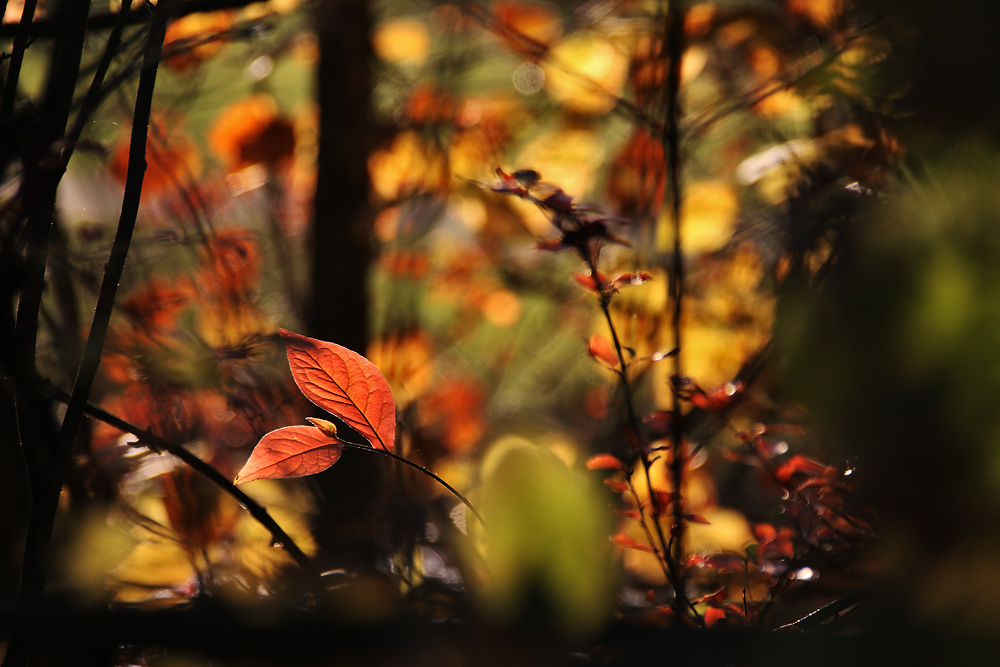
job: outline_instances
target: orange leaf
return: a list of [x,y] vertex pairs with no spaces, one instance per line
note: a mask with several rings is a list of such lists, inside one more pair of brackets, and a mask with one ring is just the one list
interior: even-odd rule
[[599,334],[595,334],[590,339],[588,345],[588,352],[591,357],[596,360],[603,361],[611,367],[616,368],[619,362],[617,355],[608,340]]
[[710,607],[705,611],[704,619],[706,628],[711,628],[716,623],[721,620],[725,620],[726,614],[723,609],[716,607]]
[[691,600],[692,604],[709,603],[716,603],[716,604],[724,602],[727,596],[727,586],[723,586],[719,589]]
[[604,273],[598,271],[596,275],[592,274],[587,275],[574,273],[572,277],[579,285],[585,289],[599,293],[603,290],[610,289],[614,285]]
[[303,336],[280,328],[279,332],[286,345],[289,364],[296,384],[305,397],[319,407],[342,419],[367,439],[373,447],[376,443],[388,452],[392,450],[395,434],[395,405],[390,387],[378,368],[363,356],[339,345]]
[[315,474],[324,471],[339,460],[343,448],[336,439],[325,434],[317,427],[301,425],[281,428],[266,434],[255,447],[249,459],[235,479],[235,483],[239,484],[259,479],[290,478]]
[[692,404],[704,410],[712,412],[722,412],[727,408],[735,396],[743,391],[743,383],[739,381],[724,384],[709,392],[705,392],[700,390],[691,395],[691,400]]
[[619,470],[624,469],[624,464],[615,456],[608,454],[598,454],[587,460],[586,464],[587,470],[610,469]]

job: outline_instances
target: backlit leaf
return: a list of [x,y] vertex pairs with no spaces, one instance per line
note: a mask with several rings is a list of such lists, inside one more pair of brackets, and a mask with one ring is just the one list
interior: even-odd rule
[[234,481],[238,484],[259,479],[299,477],[318,473],[324,471],[339,460],[343,447],[337,440],[323,433],[318,427],[301,425],[281,428],[266,434],[256,446],[247,462]]
[[619,470],[624,469],[623,463],[615,456],[608,454],[598,454],[587,460],[586,464],[587,470],[608,469]]
[[599,293],[602,290],[611,288],[613,284],[607,276],[601,272],[597,272],[596,277],[592,274],[572,274],[573,279],[583,288]]
[[706,610],[704,618],[706,628],[710,628],[717,622],[726,619],[726,614],[724,610],[718,607],[710,607]]
[[305,397],[319,407],[342,419],[367,439],[373,446],[377,445],[388,451],[392,450],[395,433],[395,405],[390,387],[378,368],[363,356],[339,345],[303,336],[280,328],[279,333],[286,345],[288,360],[296,384]]
[[618,357],[609,341],[604,337],[599,334],[596,334],[590,338],[588,345],[588,353],[595,360],[602,361],[612,368],[618,367]]

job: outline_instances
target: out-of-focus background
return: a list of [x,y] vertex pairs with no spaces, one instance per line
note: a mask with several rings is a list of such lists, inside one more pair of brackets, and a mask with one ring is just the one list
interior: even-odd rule
[[[442,485],[388,459],[349,449],[335,467],[311,478],[254,481],[245,486],[324,572],[335,618],[376,622],[408,614],[508,629],[542,628],[565,641],[586,641],[624,618],[665,626],[667,577],[633,515],[642,495],[673,493],[663,456],[629,498],[623,479],[586,465],[595,454],[629,455],[628,402],[665,443],[678,386],[695,395],[682,406],[693,455],[687,468],[685,563],[699,616],[717,608],[728,624],[772,628],[855,594],[866,624],[938,628],[946,637],[996,632],[1000,591],[1000,411],[1000,275],[997,271],[997,64],[990,33],[998,17],[993,5],[812,0],[722,0],[684,3],[684,49],[680,69],[681,245],[685,270],[679,377],[674,379],[673,224],[668,170],[666,13],[680,9],[654,0],[270,2],[193,2],[168,25],[149,129],[141,207],[91,404],[189,449],[232,479],[264,432],[322,414],[298,395],[275,331],[280,327],[344,345],[367,356],[385,374],[397,402],[397,454],[430,469],[482,508],[489,529],[482,530]],[[225,606],[267,628],[272,610],[299,597],[292,559],[240,505],[178,460],[96,419],[78,437],[54,532],[47,589],[73,606],[150,611]],[[37,372],[58,388],[71,389],[121,209],[147,8],[137,2],[101,95],[60,184],[38,331]],[[632,273],[608,306],[629,367],[630,395],[623,391],[616,362],[594,352],[593,336],[612,337],[585,265],[575,253],[544,250],[560,233],[541,207],[497,189],[498,170],[536,170],[546,193],[562,190],[588,212],[602,211],[617,242],[602,246],[600,269],[610,276]],[[1,603],[6,614],[16,597],[29,499],[15,424],[5,415],[0,452]],[[40,1],[17,82],[18,106],[45,97],[52,45],[44,37],[60,3]],[[3,126],[5,172],[0,201],[6,257],[18,253],[22,169],[9,157],[28,116],[12,114]],[[94,2],[76,96],[84,94],[120,4]],[[124,641],[113,664],[208,664]],[[24,2],[9,1],[2,27],[5,53],[14,53]],[[5,270],[8,316],[16,310],[16,273]]]

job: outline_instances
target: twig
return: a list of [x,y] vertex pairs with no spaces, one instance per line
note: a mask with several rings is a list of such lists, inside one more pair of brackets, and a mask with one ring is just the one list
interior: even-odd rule
[[0,106],[0,118],[6,119],[13,111],[17,95],[19,76],[25,50],[29,40],[33,18],[37,4],[37,0],[26,0],[14,40],[12,47],[11,60],[8,70],[2,102]]
[[65,171],[78,141],[91,114],[99,104],[103,96],[101,89],[112,61],[121,44],[121,38],[126,22],[126,18],[131,8],[132,0],[122,0],[117,20],[108,37],[104,52],[97,66],[90,86],[80,106],[74,123],[67,135],[60,165],[61,170]]
[[870,583],[846,594],[830,603],[811,612],[798,620],[779,626],[776,630],[806,629],[819,626],[829,620],[836,620],[844,612],[864,599],[885,582],[884,578]]
[[[174,15],[178,17],[198,13],[243,8],[260,0],[188,0],[179,4]],[[93,14],[87,20],[88,29],[92,32],[112,27],[117,21],[117,11],[107,11]],[[31,38],[35,38],[45,34],[53,28],[54,20],[47,18],[31,21],[26,35]],[[145,22],[149,20],[149,13],[143,9],[139,9],[128,14],[127,23],[132,24]],[[0,24],[0,39],[9,38],[16,33],[17,27],[9,24]],[[29,0],[33,6],[37,0]]]
[[[88,341],[77,375],[77,379],[58,438],[25,437],[24,428],[33,428],[45,418],[39,405],[29,412],[19,404],[18,413],[22,442],[33,497],[26,535],[17,605],[19,618],[30,618],[44,591],[49,547],[60,493],[69,467],[71,449],[79,427],[90,388],[100,362],[100,356],[137,213],[145,161],[145,141],[155,77],[168,18],[177,0],[163,0],[153,11],[142,74],[139,83],[127,181],[121,219],[105,275]],[[27,392],[36,392],[35,356],[39,315],[56,192],[62,173],[56,165],[43,168],[27,164],[36,182],[24,194],[29,213],[28,229],[29,275],[18,304],[15,338],[17,349],[21,404]],[[66,31],[57,41],[42,106],[43,118],[48,124],[41,151],[48,150],[48,143],[61,137],[65,131],[83,48],[89,2],[61,3],[55,23]],[[20,626],[14,631],[4,665],[8,667],[27,665],[32,649],[28,628]]]
[[351,449],[359,450],[373,453],[390,458],[409,466],[419,471],[432,479],[445,488],[464,504],[474,515],[480,523],[485,527],[485,523],[484,519],[468,499],[449,484],[430,470],[408,459],[383,449],[342,440],[339,440],[339,444]]
[[167,24],[178,0],[164,0],[155,7],[144,54],[144,59],[139,81],[133,121],[127,173],[121,215],[110,255],[106,267],[89,335],[60,432],[60,448],[68,451],[77,432],[94,378],[100,363],[101,354],[137,218],[146,163],[145,154],[154,88]]
[[[263,526],[270,532],[274,541],[280,544],[307,575],[318,581],[322,575],[309,558],[294,541],[269,514],[266,509],[241,490],[215,468],[195,455],[181,445],[165,439],[147,430],[138,427],[96,406],[86,404],[82,410],[86,416],[133,435],[141,442],[147,444],[155,449],[165,451],[177,457],[194,470],[204,476],[237,501]],[[48,391],[57,401],[68,403],[69,396],[51,386]]]
[[[38,330],[49,248],[55,221],[55,201],[61,174],[52,164],[50,145],[64,135],[83,48],[89,0],[58,4],[54,19],[61,30],[52,49],[42,102],[37,111],[36,134],[24,138],[21,154],[23,178],[18,195],[26,221],[24,232],[26,243],[23,279],[18,299],[11,356],[14,381],[18,436],[31,496],[23,549],[14,625],[4,663],[5,667],[22,667],[28,663],[34,647],[29,619],[38,608],[44,592],[48,551],[62,483],[62,473],[68,460],[61,460],[57,446],[58,438],[51,404],[37,394],[36,358]],[[16,83],[7,87],[2,105],[4,111],[11,113],[17,92]],[[29,13],[26,7],[22,23]]]
[[[679,127],[681,112],[679,96],[684,33],[685,8],[683,2],[671,1],[668,8],[664,33],[669,66],[667,74],[666,129],[664,150],[667,162],[674,242],[673,259],[668,287],[670,297],[673,301],[672,322],[673,342],[672,373],[674,378],[682,378],[682,307],[684,295],[684,264],[682,252],[681,224],[680,147]],[[670,540],[672,549],[669,560],[674,574],[675,597],[673,603],[674,612],[680,615],[690,606],[686,596],[683,568],[683,541],[685,530],[684,503],[681,494],[686,461],[681,423],[681,399],[676,387],[672,389],[673,423],[677,426],[671,430],[671,443],[670,474],[675,495]]]

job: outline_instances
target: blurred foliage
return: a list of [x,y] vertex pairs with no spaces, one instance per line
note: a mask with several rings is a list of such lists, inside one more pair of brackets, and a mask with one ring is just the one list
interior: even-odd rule
[[[681,65],[681,242],[686,274],[680,322],[682,377],[674,377],[671,274],[676,262],[666,160],[664,2],[616,1],[371,2],[373,62],[374,96],[342,103],[367,106],[381,141],[368,156],[371,312],[342,314],[371,320],[368,355],[391,384],[399,415],[396,453],[426,466],[482,506],[488,530],[473,527],[443,487],[390,462],[379,495],[382,540],[371,572],[343,572],[312,529],[328,511],[313,480],[251,483],[251,493],[325,569],[331,590],[379,617],[406,600],[433,615],[457,617],[467,601],[498,626],[552,628],[573,638],[593,636],[616,617],[668,623],[669,576],[649,528],[672,529],[666,516],[634,521],[656,499],[683,496],[688,528],[683,555],[694,619],[775,626],[790,621],[899,566],[921,617],[991,628],[987,605],[974,604],[976,582],[996,586],[997,544],[972,546],[998,513],[994,351],[1000,319],[996,304],[993,106],[980,106],[982,70],[946,67],[933,34],[963,52],[987,41],[957,36],[969,25],[985,31],[989,22],[920,1],[909,10],[847,0],[683,2],[685,47]],[[91,403],[183,445],[232,478],[261,436],[306,414],[273,333],[279,327],[302,331],[306,302],[313,198],[320,131],[312,86],[319,48],[308,3],[277,0],[179,18],[169,26],[150,133],[139,223]],[[243,604],[255,597],[295,598],[288,558],[237,504],[191,471],[109,425],[94,422],[81,442],[57,531],[59,585],[89,601],[142,608],[181,605],[208,595]],[[142,31],[132,26],[112,70],[114,81],[60,185],[58,225],[66,240],[53,251],[53,285],[44,298],[38,365],[42,376],[70,388],[120,208]],[[601,246],[601,272],[649,276],[616,292],[606,321],[579,256],[541,251],[560,234],[535,199],[498,196],[496,169],[538,171],[540,187],[607,216],[618,243]],[[654,458],[649,469],[610,470],[603,489],[583,462],[599,452],[626,458],[630,408],[640,417]],[[609,321],[620,338],[633,394],[622,389],[613,354],[592,355],[592,335],[610,336]],[[692,453],[677,490],[667,469],[670,428],[683,428]],[[46,70],[29,58],[20,77],[25,96],[41,91]],[[674,427],[656,422],[684,395]],[[89,35],[87,59],[100,51],[104,34]]]

